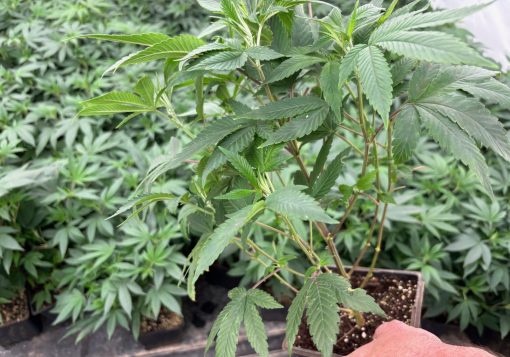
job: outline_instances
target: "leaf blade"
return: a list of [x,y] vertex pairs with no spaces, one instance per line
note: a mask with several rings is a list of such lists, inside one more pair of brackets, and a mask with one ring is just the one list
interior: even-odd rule
[[329,217],[326,213],[314,199],[308,195],[300,191],[299,187],[293,186],[288,186],[271,193],[266,199],[266,207],[280,214],[287,215],[306,220],[313,220],[328,223],[336,223],[336,221]]
[[379,114],[386,123],[388,119],[392,100],[392,77],[390,68],[381,50],[374,46],[369,46],[362,50],[359,55],[357,63],[361,82],[365,93],[371,105]]
[[305,96],[301,97],[287,98],[280,101],[268,103],[264,106],[238,116],[245,119],[264,120],[272,120],[295,117],[295,116],[304,114],[311,111],[318,109],[327,105],[322,99],[314,96]]

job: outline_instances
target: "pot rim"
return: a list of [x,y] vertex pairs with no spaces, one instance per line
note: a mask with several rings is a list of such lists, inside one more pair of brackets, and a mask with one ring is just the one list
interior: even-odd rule
[[[411,322],[410,326],[419,328],[421,324],[421,313],[423,301],[424,289],[424,280],[421,272],[416,271],[392,269],[374,268],[374,274],[390,274],[410,276],[416,277],[417,281],[416,293],[411,315]],[[321,355],[318,351],[310,350],[299,347],[293,346],[291,351],[299,356],[308,357],[321,357]],[[358,267],[354,271],[364,272],[368,272],[370,268]],[[287,351],[288,347],[287,338],[285,338],[282,345],[283,350]],[[333,353],[331,357],[344,357],[341,355]],[[329,268],[336,270],[335,266]]]

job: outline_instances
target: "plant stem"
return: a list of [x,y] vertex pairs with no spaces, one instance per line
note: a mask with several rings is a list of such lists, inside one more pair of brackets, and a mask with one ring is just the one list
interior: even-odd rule
[[330,234],[327,235],[326,241],[329,249],[334,258],[335,264],[339,272],[343,277],[348,278],[348,275],[345,269],[333,240],[333,236]]
[[362,151],[349,140],[345,137],[335,132],[335,136],[339,138],[340,139],[345,142],[357,152],[361,155],[363,156],[363,151]]
[[[270,260],[281,268],[286,270],[295,275],[300,277],[304,277],[304,274],[301,273],[287,266],[280,266],[278,261],[253,241],[249,239],[247,239],[247,243],[254,249],[259,253],[261,254]],[[241,242],[241,239],[237,238],[235,239],[239,242]]]
[[[360,264],[362,260],[368,251],[371,245],[373,236],[377,223],[378,215],[380,207],[378,203],[375,209],[374,214],[367,238],[360,253],[353,264],[349,272],[349,276],[351,276],[353,272]],[[377,145],[374,145],[373,148],[374,164],[376,168],[376,186],[378,193],[381,189],[381,181],[379,171],[379,167],[378,150]]]
[[352,275],[353,271],[355,271],[357,267],[359,267],[360,263],[366,254],[371,245],[371,243],[376,224],[377,224],[377,219],[379,208],[377,205],[374,212],[374,216],[369,230],[368,236],[360,253],[353,264],[348,274],[350,276]]
[[348,206],[345,213],[344,214],[337,225],[335,227],[331,234],[334,236],[339,233],[353,209],[357,199],[359,195],[360,194],[356,193],[350,198]]
[[195,138],[195,136],[189,129],[189,128],[178,119],[175,113],[171,109],[167,107],[167,113],[162,112],[158,110],[154,111],[158,114],[168,120],[178,128],[184,131],[184,133],[190,137],[191,139]]
[[[364,287],[369,280],[373,276],[373,272],[377,263],[378,259],[381,249],[384,232],[384,223],[386,219],[388,207],[389,203],[385,203],[383,208],[383,212],[378,233],[377,243],[372,261],[368,272],[361,284],[360,287]],[[390,122],[387,132],[387,148],[388,170],[388,184],[387,191],[391,192],[393,183],[392,179],[393,171],[392,141],[392,123]]]
[[299,149],[296,142],[292,141],[290,144],[290,153],[291,153],[298,164],[300,168],[300,169],[308,183],[310,183],[310,177],[308,172],[306,168],[306,166],[299,153]]
[[[238,247],[252,258],[256,260],[256,261],[267,269],[269,266],[253,254],[247,251],[245,251],[241,243],[240,243],[236,240],[234,240],[234,241]],[[297,294],[300,291],[297,289],[289,283],[282,277],[277,273],[275,273],[274,276],[276,278],[284,285]]]
[[320,260],[319,258],[313,250],[309,247],[307,247],[307,243],[298,235],[292,223],[286,216],[282,216],[283,219],[288,226],[291,233],[292,239],[297,243],[301,250],[302,250],[313,265],[319,265]]
[[280,268],[278,268],[266,276],[261,279],[252,286],[252,289],[255,289],[276,274],[280,271]]
[[255,224],[263,228],[274,232],[279,234],[290,238],[290,236],[289,234],[278,229],[263,223],[258,221],[255,221]]
[[[359,119],[364,141],[363,163],[362,164],[361,176],[365,175],[368,166],[370,145],[368,136],[367,127],[367,123],[365,119],[364,106],[361,81],[357,75],[357,89],[358,93],[357,97],[358,107],[358,113]],[[339,233],[352,211],[357,200],[359,196],[359,193],[354,193],[354,194],[349,201],[349,204],[345,213],[331,234],[334,236]],[[351,90],[351,95],[355,95],[352,92]]]
[[342,124],[339,124],[338,126],[343,129],[348,131],[358,136],[362,137],[363,135],[362,133],[357,131]]

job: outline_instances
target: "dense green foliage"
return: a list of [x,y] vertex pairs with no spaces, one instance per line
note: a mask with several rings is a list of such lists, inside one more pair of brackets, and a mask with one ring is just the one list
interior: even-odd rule
[[[100,78],[112,57],[123,57],[129,51],[107,43],[97,46],[89,41],[74,39],[78,34],[99,32],[164,31],[168,33],[194,30],[202,18],[200,9],[186,1],[156,1],[146,4],[128,0],[118,1],[89,0],[74,3],[57,1],[7,1],[2,3],[0,11],[0,218],[1,304],[19,294],[26,282],[33,290],[32,302],[37,310],[57,301],[58,320],[67,319],[82,320],[74,327],[81,337],[105,323],[110,335],[118,324],[129,328],[131,315],[135,334],[140,316],[155,317],[162,305],[176,312],[180,311],[178,297],[184,290],[176,287],[185,259],[179,251],[181,239],[173,205],[157,207],[146,215],[146,223],[115,228],[129,212],[111,220],[104,220],[130,197],[152,161],[174,144],[168,142],[174,126],[164,122],[157,122],[149,116],[143,116],[126,131],[115,131],[116,122],[108,119],[77,118],[78,102],[114,87],[129,85],[140,72],[133,68],[121,79]],[[154,190],[183,194],[183,181],[170,179]],[[190,107],[183,96],[181,112]]]
[[[189,138],[180,150],[153,164],[139,190],[147,190],[165,174],[190,163],[193,171],[188,194],[178,197],[187,219],[198,215],[204,223],[194,232],[201,234],[190,255],[186,272],[188,295],[194,300],[196,280],[226,251],[237,248],[265,270],[264,276],[251,290],[235,289],[230,294],[231,301],[221,314],[210,336],[217,341],[216,355],[235,356],[235,341],[243,319],[253,346],[261,356],[268,353],[256,305],[263,306],[266,299],[254,288],[273,277],[297,293],[288,315],[288,338],[294,341],[297,326],[305,309],[309,329],[316,346],[324,356],[330,356],[339,330],[338,310],[340,305],[355,315],[365,312],[383,313],[364,291],[350,288],[349,275],[334,243],[346,240],[345,223],[367,198],[370,202],[364,219],[372,223],[364,232],[355,266],[360,263],[376,241],[363,287],[373,272],[383,245],[384,227],[391,222],[391,212],[397,202],[399,177],[409,172],[410,166],[405,165],[417,148],[423,128],[439,146],[468,167],[489,197],[494,197],[487,164],[479,147],[486,147],[506,160],[510,159],[510,145],[503,125],[485,107],[484,102],[508,102],[510,89],[495,79],[494,65],[459,38],[435,28],[457,21],[482,7],[478,6],[455,10],[429,12],[416,1],[399,9],[395,8],[396,1],[385,10],[376,2],[360,6],[358,1],[348,17],[333,5],[327,16],[314,17],[312,5],[305,11],[304,0],[200,1],[200,5],[215,14],[215,20],[204,33],[208,35],[227,29],[211,41],[189,35],[167,37],[163,34],[143,33],[132,36],[88,35],[93,38],[143,45],[140,50],[119,60],[108,71],[135,64],[164,60],[162,75],[141,78],[130,91],[113,91],[84,102],[80,113],[83,117],[125,113],[123,124],[142,113],[154,113],[167,119]],[[271,232],[272,246],[291,246],[306,257],[305,272],[294,269],[288,259],[279,260],[255,242],[259,228]],[[174,104],[180,93],[190,87],[194,89],[196,97],[194,116],[179,115]],[[353,184],[339,179],[347,164],[361,160],[361,165],[355,167]],[[279,271],[294,275],[304,286],[298,291]],[[361,136],[361,147],[345,137],[348,132]],[[315,155],[313,147],[320,148],[313,165],[307,164]],[[218,110],[211,113],[205,106],[214,104]],[[225,321],[242,311],[231,325]],[[331,261],[336,265],[336,274],[328,266]],[[143,197],[136,206],[147,206]]]

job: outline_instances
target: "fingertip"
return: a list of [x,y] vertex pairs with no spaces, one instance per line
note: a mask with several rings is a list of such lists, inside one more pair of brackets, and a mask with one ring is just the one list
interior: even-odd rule
[[374,339],[379,338],[384,335],[398,333],[403,330],[409,327],[409,326],[402,322],[397,320],[391,320],[393,321],[385,322],[378,327],[375,332],[373,337]]

